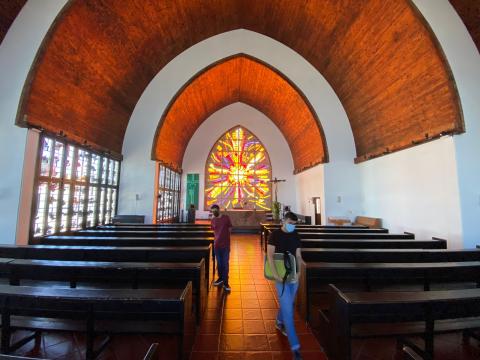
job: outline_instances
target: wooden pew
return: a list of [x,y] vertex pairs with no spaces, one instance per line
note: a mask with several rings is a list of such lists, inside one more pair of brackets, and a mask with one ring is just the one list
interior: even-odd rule
[[[178,238],[183,238],[187,237],[190,238],[195,237],[206,238],[213,237],[213,230],[202,230],[180,231],[171,230],[167,231],[154,231],[150,230],[141,232],[141,237],[151,237],[155,238],[159,237]],[[100,236],[109,237],[135,237],[139,236],[139,232],[135,230],[131,231],[127,230],[81,230],[70,233],[69,235],[87,236],[102,237]]]
[[205,277],[210,284],[210,264],[211,246],[181,247],[123,247],[95,246],[65,246],[43,245],[0,245],[0,257],[6,258],[25,259],[61,260],[82,261],[101,261],[124,262],[197,262],[204,258],[205,260]]
[[321,294],[325,294],[329,283],[341,286],[348,286],[358,291],[371,291],[374,285],[389,286],[419,285],[425,291],[429,291],[433,283],[473,283],[477,285],[480,280],[480,261],[466,262],[438,262],[416,263],[353,263],[305,262],[300,262],[301,274],[297,298],[297,305],[302,316],[309,322],[311,311],[311,305],[315,298],[322,298]]
[[[331,232],[327,233],[321,232],[304,232],[303,233],[301,229],[297,232],[302,240],[316,239],[329,240],[353,239],[354,240],[364,239],[373,240],[398,240],[402,239],[406,240],[415,238],[415,235],[411,233],[396,234],[382,233],[369,232],[365,230],[359,230],[356,232],[349,233],[343,232]],[[265,252],[267,248],[268,241],[266,241],[264,247]]]
[[321,233],[323,232],[310,233],[300,232],[298,232],[301,239],[359,239],[382,240],[386,240],[403,239],[405,240],[410,239],[414,239],[415,235],[411,233],[396,234],[384,233],[373,233],[364,231],[360,232],[352,233]]
[[66,282],[72,288],[76,288],[78,283],[89,286],[92,282],[97,286],[118,287],[120,283],[133,289],[155,286],[155,288],[184,286],[188,281],[192,282],[197,322],[199,322],[206,308],[208,285],[205,276],[205,259],[195,263],[149,262],[103,262],[81,261],[40,260],[30,259],[11,259],[8,265],[8,276],[10,285],[20,285],[23,280],[33,280]]
[[447,246],[446,241],[438,240],[434,239],[430,240],[397,239],[374,239],[376,240],[368,239],[332,239],[328,240],[302,239],[301,244],[302,248],[334,248],[338,249],[342,248],[353,249],[351,248],[366,249],[446,249]]
[[[95,336],[102,334],[138,334],[145,333],[156,334],[167,333],[179,336],[178,357],[187,359],[192,345],[191,338],[195,331],[194,318],[191,311],[192,285],[190,281],[184,289],[147,289],[129,290],[125,289],[91,290],[27,287],[0,285],[0,299],[2,318],[1,348],[3,353],[9,353],[38,337],[40,331],[84,332],[86,336],[86,360],[95,359],[108,344],[109,337],[95,350],[94,345]],[[36,333],[11,345],[11,335],[16,330],[31,330]]]
[[158,343],[153,343],[150,347],[143,359],[144,360],[158,360],[158,357],[160,353],[160,348]]
[[211,257],[214,274],[216,266],[216,260],[213,247],[214,238],[157,238],[133,237],[129,238],[123,237],[104,237],[82,236],[53,235],[46,238],[39,239],[39,244],[44,245],[55,245],[78,246],[106,246],[129,247],[155,247],[159,246],[164,247],[171,246],[207,246],[211,245]]
[[44,245],[65,245],[74,246],[78,245],[83,246],[156,246],[204,246],[213,245],[214,241],[214,238],[165,238],[135,237],[106,237],[102,236],[98,237],[93,236],[73,235],[56,235],[40,239],[39,244]]
[[[332,230],[336,232],[343,232],[340,230],[359,230],[364,229],[362,230],[368,229],[368,227],[359,225],[354,226],[346,225],[348,226],[326,225],[311,225],[297,224],[296,227],[297,230],[304,230],[315,231],[319,232],[327,230]],[[281,224],[264,223],[260,223],[260,237],[261,245],[265,243],[268,238],[270,232],[281,227]],[[385,229],[387,232],[389,230]]]
[[[416,358],[434,359],[434,334],[439,333],[455,332],[480,328],[480,289],[473,289],[421,292],[360,292],[346,293],[331,284],[330,289],[330,314],[323,314],[329,326],[328,332],[330,341],[327,350],[333,359],[344,360],[351,360],[351,339],[362,338],[389,337],[396,337],[400,346],[405,346],[406,350]],[[407,338],[411,336],[423,336],[425,347],[421,348]]]
[[174,226],[167,226],[169,227],[164,226],[150,225],[136,226],[132,225],[128,226],[108,225],[102,225],[88,230],[113,230],[136,231],[140,232],[147,231],[160,231],[158,232],[167,231],[180,231],[185,232],[196,231],[200,230],[205,231],[211,230],[211,225],[199,226],[180,226],[182,225]]
[[161,223],[157,224],[137,223],[116,223],[118,224],[113,224],[99,225],[96,227],[107,227],[111,226],[118,227],[126,226],[126,227],[130,226],[141,227],[160,227],[164,228],[173,227],[192,227],[192,228],[196,227],[201,228],[206,227],[210,228],[210,224],[187,223]]
[[313,248],[302,248],[302,259],[307,262],[351,262],[360,263],[365,262],[370,263],[374,262],[385,263],[399,262],[403,263],[412,262],[438,262],[461,261],[480,261],[480,250],[476,249],[453,250],[441,249],[400,249],[396,250],[384,249],[335,249]]
[[0,354],[0,360],[48,360],[50,359],[42,358],[34,358],[30,357],[14,356],[10,355]]

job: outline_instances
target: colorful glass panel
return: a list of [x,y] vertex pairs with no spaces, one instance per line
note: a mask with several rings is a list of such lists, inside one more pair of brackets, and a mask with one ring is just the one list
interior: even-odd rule
[[41,168],[40,175],[43,176],[49,176],[50,172],[51,162],[52,160],[53,140],[48,138],[44,138],[43,141],[41,160]]
[[208,158],[206,169],[206,207],[216,204],[225,209],[258,209],[269,210],[271,205],[271,188],[270,184],[271,174],[271,167],[268,155],[265,149],[258,139],[249,131],[239,126],[227,132],[217,142],[212,149]]
[[62,142],[55,141],[54,151],[53,162],[52,172],[51,176],[54,178],[59,178],[63,175],[62,174],[63,159],[65,146]]
[[63,190],[63,198],[61,206],[61,219],[59,229],[60,232],[64,232],[67,231],[68,227],[70,203],[70,191],[71,185],[69,184],[65,184]]

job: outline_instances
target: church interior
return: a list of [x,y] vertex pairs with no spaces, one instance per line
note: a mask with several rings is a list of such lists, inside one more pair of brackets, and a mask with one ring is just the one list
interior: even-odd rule
[[[0,0],[0,165],[3,169],[0,181],[0,359],[102,359],[109,360],[208,359],[468,360],[480,359],[480,161],[480,0]],[[265,275],[276,254],[283,252],[282,271],[293,272],[277,237],[297,240],[293,281],[272,279]],[[294,290],[290,305],[284,305],[285,283]]]

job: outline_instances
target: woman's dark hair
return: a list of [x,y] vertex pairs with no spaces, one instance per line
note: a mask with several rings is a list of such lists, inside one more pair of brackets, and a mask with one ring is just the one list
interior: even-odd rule
[[217,209],[220,210],[219,206],[216,204],[215,204],[211,206],[212,211],[213,209]]
[[284,214],[284,220],[289,219],[293,221],[298,221],[298,218],[296,214],[292,212],[288,212]]

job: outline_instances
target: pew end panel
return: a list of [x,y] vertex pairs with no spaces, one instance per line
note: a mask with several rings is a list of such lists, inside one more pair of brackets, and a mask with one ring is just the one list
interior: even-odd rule
[[308,321],[307,315],[309,311],[307,311],[309,304],[308,298],[307,279],[306,280],[307,272],[307,265],[303,258],[299,264],[300,270],[299,284],[296,298],[296,302],[297,308],[302,319]]

